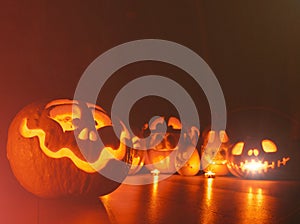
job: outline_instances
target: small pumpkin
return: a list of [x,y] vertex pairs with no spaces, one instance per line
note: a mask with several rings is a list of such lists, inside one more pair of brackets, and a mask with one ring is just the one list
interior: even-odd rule
[[[30,192],[38,196],[46,198],[73,197],[95,197],[107,194],[115,190],[122,182],[105,175],[115,172],[120,180],[124,179],[129,171],[128,158],[130,154],[130,149],[115,136],[110,118],[102,108],[93,104],[66,99],[59,99],[51,101],[42,101],[33,103],[27,106],[20,111],[13,120],[8,131],[7,156],[14,174],[22,186]],[[125,128],[121,133],[120,139],[124,140],[129,138],[127,130]]]
[[300,169],[299,162],[299,145],[293,137],[293,130],[295,130],[295,124],[292,119],[279,113],[271,109],[264,108],[250,108],[246,110],[239,110],[231,114],[231,115],[228,121],[228,129],[227,129],[233,144],[229,149],[227,166],[232,174],[239,177],[255,179],[293,179],[298,178]]
[[204,172],[209,172],[209,171],[213,172],[216,176],[222,176],[226,175],[230,172],[229,171],[227,167],[227,156],[229,145],[229,140],[228,135],[227,135],[225,130],[218,130],[220,131],[207,129],[202,134],[203,140],[203,144],[201,148],[202,149],[201,164]]
[[[200,168],[200,159],[199,154],[196,148],[199,132],[196,127],[192,127],[187,130],[182,130],[182,125],[179,119],[173,116],[166,118],[161,116],[152,121],[148,126],[152,133],[153,133],[151,139],[146,144],[147,152],[146,163],[146,167],[150,170],[158,170],[162,173],[173,173],[177,172],[182,175],[194,175],[198,173]],[[161,127],[163,123],[167,123],[167,128],[166,133],[162,132]],[[182,131],[184,132],[183,136],[184,136],[183,142],[179,145],[179,139]]]

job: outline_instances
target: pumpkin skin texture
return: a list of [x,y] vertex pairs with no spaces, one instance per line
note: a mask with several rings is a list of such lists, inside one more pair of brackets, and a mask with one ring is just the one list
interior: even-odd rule
[[[121,143],[112,138],[108,139],[104,142],[105,148],[100,148],[95,131],[102,137],[112,126],[110,119],[102,108],[92,104],[88,104],[66,99],[59,99],[61,100],[35,102],[27,106],[20,111],[13,120],[9,128],[7,146],[7,156],[14,174],[21,185],[30,192],[40,197],[47,198],[93,198],[110,193],[116,189],[121,183],[120,181],[115,181],[101,174],[108,173],[112,170],[117,170],[119,177],[124,179],[128,173],[129,167],[127,163],[128,148]],[[79,116],[72,118],[72,109],[74,105],[80,111]],[[94,117],[96,123],[91,124],[81,117],[88,116]],[[98,158],[96,165],[92,166],[86,161],[87,156],[91,162]],[[26,125],[29,132],[24,131],[21,127],[25,127],[24,121],[26,121]],[[104,151],[106,152],[111,151],[110,158],[105,155]],[[76,141],[75,134],[79,136],[78,141]],[[25,136],[31,131],[32,136]],[[120,148],[112,147],[117,144]]]
[[295,179],[299,178],[299,173],[300,169],[299,162],[299,142],[294,137],[293,130],[295,130],[295,125],[298,125],[291,119],[273,110],[265,108],[249,108],[249,109],[240,110],[230,114],[228,122],[228,134],[230,137],[232,144],[229,149],[227,163],[230,172],[235,176],[250,179]]
[[[197,175],[200,169],[200,159],[198,151],[193,146],[190,150],[194,151],[188,160],[183,166],[180,163],[180,167],[176,168],[178,169],[177,171],[180,175],[187,176],[192,176]],[[176,164],[178,167],[178,162]],[[187,150],[189,150],[188,148]]]

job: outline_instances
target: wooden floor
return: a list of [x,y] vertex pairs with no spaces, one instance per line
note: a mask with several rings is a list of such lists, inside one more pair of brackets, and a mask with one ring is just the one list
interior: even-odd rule
[[[20,194],[19,201],[17,197],[9,196],[1,198],[1,223],[28,223],[32,224],[37,223],[43,224],[58,223],[79,224],[134,223],[220,223],[224,224],[231,223],[260,223],[300,223],[300,181],[270,181],[244,180],[231,177],[217,177],[213,179],[209,179],[202,176],[186,177],[174,175],[165,180],[145,185],[132,185],[122,184],[116,191],[93,202],[75,202],[38,199],[26,193]],[[139,178],[150,179],[154,177],[143,173]]]

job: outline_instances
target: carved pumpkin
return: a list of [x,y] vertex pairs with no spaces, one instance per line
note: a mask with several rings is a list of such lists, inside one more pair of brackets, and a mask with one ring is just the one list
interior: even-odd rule
[[[41,102],[33,103],[22,109],[13,120],[10,126],[8,134],[7,151],[7,156],[14,174],[22,186],[30,192],[38,196],[49,198],[62,197],[92,197],[99,196],[110,193],[120,185],[120,181],[113,180],[107,175],[102,175],[115,172],[121,180],[125,178],[129,169],[129,165],[123,162],[128,162],[129,150],[114,134],[111,121],[109,117],[101,107],[91,104],[65,99],[61,99],[48,102]],[[121,133],[120,139],[124,140],[128,138],[128,133],[125,128]],[[99,140],[99,135],[103,143]]]
[[141,140],[140,142],[140,138],[136,137],[134,138],[132,138],[132,142],[133,148],[130,149],[131,154],[129,163],[131,164],[131,169],[130,167],[129,175],[134,175],[138,173],[143,167],[145,163],[146,153],[146,151],[141,149],[144,146],[140,145],[144,143]]
[[228,132],[233,143],[228,154],[228,167],[231,173],[236,176],[245,178],[262,179],[283,179],[298,178],[300,169],[299,164],[299,146],[293,137],[292,132],[294,129],[294,125],[293,121],[275,111],[264,109],[257,109],[253,108],[246,110],[241,110],[232,114],[228,122]]
[[216,131],[214,130],[207,130],[202,133],[203,139],[201,163],[201,164],[205,173],[209,171],[213,172],[217,176],[223,176],[228,174],[229,172],[227,166],[227,156],[229,144],[229,139],[225,131],[225,130]]
[[[197,149],[195,148],[199,134],[198,128],[193,127],[189,130],[186,130],[184,134],[184,141],[180,146],[179,142],[180,134],[182,130],[181,122],[177,118],[173,117],[166,119],[163,117],[159,117],[149,124],[149,128],[153,134],[149,142],[146,143],[147,151],[146,166],[149,170],[153,170],[157,169],[162,173],[175,173],[177,170],[179,174],[184,175],[193,175],[197,174],[200,168],[200,158]],[[167,125],[167,130],[165,134],[161,131],[161,126],[165,121]]]

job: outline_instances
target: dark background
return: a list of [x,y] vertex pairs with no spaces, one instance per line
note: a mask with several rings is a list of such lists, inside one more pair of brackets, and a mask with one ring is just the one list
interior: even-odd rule
[[[6,155],[6,143],[9,124],[17,112],[28,103],[43,98],[72,98],[79,78],[90,63],[103,52],[119,44],[137,39],[152,38],[170,40],[190,48],[200,55],[210,66],[221,84],[226,100],[228,111],[251,106],[269,107],[282,112],[300,122],[300,106],[299,102],[300,92],[300,4],[298,0],[278,1],[272,0],[262,1],[121,1],[112,3],[108,1],[43,1],[18,1],[0,1],[0,96],[2,104],[0,115],[0,179],[0,213],[6,208],[30,199],[31,196],[19,187],[10,170]],[[125,67],[114,74],[102,91],[98,103],[109,112],[113,97],[123,85],[139,75],[154,74],[166,74],[177,81],[189,91],[198,106],[202,128],[209,124],[209,108],[200,88],[191,81],[184,72],[172,66],[156,62],[139,62]],[[161,99],[148,99],[136,104],[132,113],[136,115],[131,124],[138,129],[152,114],[176,113],[174,108]]]

